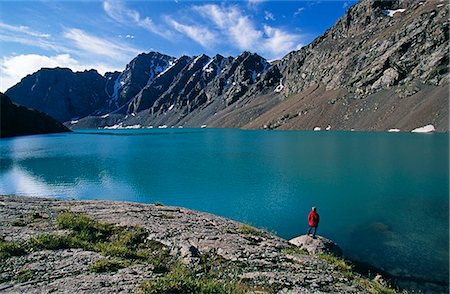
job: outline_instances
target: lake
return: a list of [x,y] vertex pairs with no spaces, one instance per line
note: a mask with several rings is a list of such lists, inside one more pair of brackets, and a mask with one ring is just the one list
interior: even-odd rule
[[321,218],[318,233],[337,242],[349,258],[366,262],[383,269],[393,275],[413,280],[427,289],[424,281],[431,281],[448,288],[449,263],[449,134],[285,131],[246,131],[231,129],[140,129],[136,130],[88,130],[72,133],[20,137],[0,140],[0,193],[70,199],[100,199],[133,201],[180,206],[216,214],[264,228],[288,239],[307,232],[306,217],[312,206],[316,206]]

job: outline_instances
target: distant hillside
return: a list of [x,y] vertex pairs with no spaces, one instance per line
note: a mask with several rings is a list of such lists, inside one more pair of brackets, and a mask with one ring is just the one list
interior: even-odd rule
[[27,77],[6,92],[13,100],[48,113],[72,128],[141,126],[194,127],[233,127],[251,129],[314,129],[387,131],[392,128],[408,131],[431,123],[440,131],[449,131],[448,91],[448,32],[448,2],[435,0],[422,2],[409,0],[383,1],[363,0],[352,7],[328,30],[310,44],[270,64],[261,56],[247,52],[235,57],[184,56],[177,58],[154,52],[141,54],[131,61],[123,72],[101,76],[94,71],[74,73],[67,69],[43,69]]
[[10,137],[23,135],[42,134],[48,133],[69,132],[70,130],[46,114],[12,103],[8,96],[0,92],[0,137]]

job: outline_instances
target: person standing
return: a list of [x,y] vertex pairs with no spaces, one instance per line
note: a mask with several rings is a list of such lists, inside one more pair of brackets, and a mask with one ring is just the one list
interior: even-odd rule
[[308,216],[308,220],[309,228],[307,232],[308,237],[309,236],[311,232],[312,229],[314,229],[313,233],[313,237],[314,239],[317,231],[317,228],[320,220],[320,216],[319,215],[316,211],[316,207],[312,207],[312,209]]

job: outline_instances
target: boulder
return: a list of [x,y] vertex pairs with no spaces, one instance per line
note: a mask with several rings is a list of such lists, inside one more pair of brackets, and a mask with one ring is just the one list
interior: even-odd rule
[[310,236],[306,235],[301,235],[288,241],[292,244],[306,250],[309,254],[314,255],[323,253],[336,255],[337,256],[342,256],[343,253],[341,248],[337,244],[330,240],[321,236],[317,236],[314,238]]
[[189,244],[182,244],[180,250],[180,255],[182,262],[188,265],[191,264],[197,264],[200,260],[200,252],[197,247],[194,246]]

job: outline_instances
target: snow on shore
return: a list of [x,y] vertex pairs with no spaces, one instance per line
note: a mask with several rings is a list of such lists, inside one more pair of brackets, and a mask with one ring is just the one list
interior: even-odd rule
[[416,133],[428,133],[433,132],[435,131],[435,127],[434,126],[430,124],[431,125],[425,125],[427,126],[417,128],[411,131],[411,132]]

